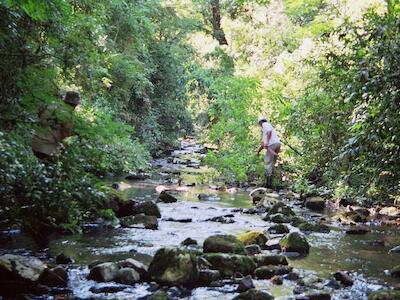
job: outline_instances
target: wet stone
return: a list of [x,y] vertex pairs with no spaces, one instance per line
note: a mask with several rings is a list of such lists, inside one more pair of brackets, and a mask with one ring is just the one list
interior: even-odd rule
[[117,293],[122,291],[126,289],[126,286],[117,286],[113,285],[114,286],[91,287],[90,289],[90,292],[97,294],[104,293]]
[[112,262],[105,262],[107,263],[102,263],[95,266],[91,269],[89,275],[88,274],[88,279],[97,281],[98,282],[105,282],[114,281],[117,275],[119,268],[117,264]]
[[355,235],[365,234],[369,232],[370,230],[366,228],[362,227],[358,227],[354,226],[356,227],[351,227],[350,229],[346,230],[346,234]]
[[302,223],[297,226],[301,231],[306,232],[315,232],[324,233],[328,233],[330,232],[330,228],[327,225],[323,224],[314,224],[306,222]]
[[354,281],[350,276],[350,275],[345,272],[341,271],[337,271],[339,272],[335,272],[333,275],[334,278],[345,286],[348,287],[353,285]]
[[139,215],[125,217],[120,219],[120,222],[122,227],[135,228],[142,228],[155,230],[158,229],[158,222],[157,217],[153,216],[149,216],[142,214],[137,214]]
[[325,207],[325,200],[322,198],[318,196],[314,196],[316,197],[310,197],[306,199],[305,203],[305,207],[306,207],[311,210],[322,211]]
[[166,191],[161,191],[158,197],[159,201],[165,203],[173,203],[178,201],[177,198],[172,195]]
[[273,265],[288,265],[288,262],[286,257],[282,255],[257,255],[252,258],[258,267],[262,266]]
[[292,232],[285,236],[280,242],[281,249],[285,251],[286,252],[296,252],[304,255],[309,253],[310,246],[306,238],[302,235],[296,232]]
[[276,285],[281,285],[283,284],[283,280],[282,276],[278,275],[276,275],[271,278],[271,282]]
[[252,230],[254,231],[250,231],[243,233],[238,236],[238,239],[245,245],[249,245],[256,244],[263,248],[268,240],[268,238],[262,231]]
[[261,290],[256,289],[252,288],[254,289],[249,289],[248,291],[241,293],[237,296],[232,299],[234,300],[273,300],[274,298],[268,292]]
[[207,238],[204,242],[203,247],[203,251],[206,253],[215,253],[217,252],[226,253],[245,254],[245,249],[243,243],[234,236],[232,235],[215,235]]
[[255,255],[261,253],[261,248],[260,246],[256,244],[251,244],[253,245],[249,245],[245,246],[245,250],[247,255]]
[[119,269],[116,275],[115,281],[118,283],[131,285],[135,283],[140,281],[140,276],[138,272],[131,268],[122,268],[120,269]]
[[219,280],[221,276],[220,272],[217,270],[205,269],[203,269],[199,271],[199,282],[205,285],[209,285],[212,282]]
[[244,292],[250,289],[255,288],[253,281],[250,275],[247,276],[243,278],[239,281],[239,285],[237,291],[240,293]]
[[181,242],[181,245],[186,246],[192,245],[196,245],[198,244],[197,241],[191,238],[186,238],[185,240]]
[[59,266],[52,269],[45,269],[45,270],[42,274],[40,280],[41,283],[47,286],[54,287],[60,286],[62,287],[66,287],[68,282],[68,275],[67,271],[63,268]]
[[389,250],[389,253],[400,253],[400,245],[398,246],[397,246]]
[[394,267],[390,272],[391,277],[400,278],[400,265],[398,265]]
[[249,256],[245,255],[230,254],[218,253],[210,253],[204,255],[204,258],[211,264],[211,268],[220,271],[223,277],[231,277],[234,273],[239,272],[244,275],[251,275],[256,268],[256,265],[253,258]]
[[56,259],[56,263],[59,264],[69,264],[74,262],[74,260],[68,256],[62,253],[58,255],[57,255]]
[[255,275],[260,279],[271,279],[273,276],[278,275],[284,275],[290,273],[292,270],[292,268],[288,266],[280,265],[266,265],[268,266],[263,266],[256,269],[255,271]]
[[278,225],[274,225],[269,228],[268,229],[268,233],[275,234],[281,234],[288,233],[290,232],[287,226],[283,224],[276,224]]
[[217,222],[225,224],[228,224],[235,223],[235,220],[231,217],[219,216],[215,216],[217,217],[211,217],[213,218],[206,219],[206,221]]
[[148,268],[146,265],[134,259],[130,258],[117,262],[118,267],[121,268],[129,268],[133,269],[139,273],[141,275],[139,276],[144,276],[147,274]]
[[275,213],[277,214],[268,215],[263,218],[264,221],[268,221],[276,223],[290,223],[291,219],[291,218],[287,216],[280,213]]

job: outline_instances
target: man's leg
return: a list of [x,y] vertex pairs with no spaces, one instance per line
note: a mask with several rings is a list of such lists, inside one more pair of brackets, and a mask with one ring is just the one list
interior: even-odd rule
[[274,161],[275,154],[274,156],[270,151],[267,151],[264,158],[265,166],[265,178],[264,187],[267,188],[271,188],[272,179],[272,175],[274,163],[275,159]]

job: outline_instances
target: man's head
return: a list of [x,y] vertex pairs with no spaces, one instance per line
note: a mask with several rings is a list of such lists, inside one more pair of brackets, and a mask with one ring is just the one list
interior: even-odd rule
[[78,105],[80,104],[80,96],[78,92],[72,91],[68,91],[65,96],[64,101],[66,103],[74,107],[74,108]]
[[261,115],[258,119],[258,123],[261,127],[263,123],[266,122],[267,122],[267,121],[266,117],[262,116]]

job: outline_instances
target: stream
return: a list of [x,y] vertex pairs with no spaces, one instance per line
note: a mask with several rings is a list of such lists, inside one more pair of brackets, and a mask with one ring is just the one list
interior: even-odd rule
[[[0,247],[0,253],[31,253],[38,257],[47,256],[54,257],[62,253],[74,259],[75,263],[70,266],[68,287],[72,294],[70,299],[136,299],[151,294],[152,283],[142,283],[131,286],[123,286],[120,291],[112,293],[93,292],[95,288],[122,286],[115,283],[97,283],[86,278],[89,272],[87,265],[95,261],[116,261],[130,257],[147,264],[151,262],[152,257],[159,248],[167,246],[179,246],[182,241],[189,237],[197,241],[199,250],[204,240],[212,234],[231,234],[235,235],[251,230],[266,230],[271,223],[262,220],[261,215],[244,213],[242,209],[252,208],[253,204],[248,193],[255,188],[233,188],[222,191],[201,183],[211,170],[200,164],[205,149],[194,140],[183,140],[180,150],[174,151],[167,157],[152,161],[154,172],[149,178],[140,180],[110,179],[110,183],[118,182],[120,190],[130,198],[138,200],[157,200],[156,186],[162,185],[180,190],[177,197],[179,201],[174,203],[158,203],[162,217],[159,221],[158,230],[135,228],[116,228],[95,224],[85,224],[85,233],[57,238],[50,242],[48,249],[38,249],[30,239],[21,235],[18,231],[10,232],[12,241]],[[331,211],[320,213],[311,212],[300,205],[299,201],[283,200],[298,214],[309,220],[325,217],[331,229],[330,233],[308,233],[306,237],[311,246],[310,254],[303,258],[289,257],[289,265],[302,276],[309,277],[316,276],[322,279],[321,287],[329,287],[333,279],[332,273],[339,271],[349,271],[355,283],[350,287],[329,290],[333,299],[367,299],[367,294],[384,286],[396,286],[400,280],[388,276],[388,272],[394,265],[400,265],[400,254],[388,254],[389,249],[400,244],[400,237],[397,233],[397,228],[367,224],[370,232],[360,235],[347,235],[343,226],[330,220]],[[231,299],[238,294],[234,284],[227,284],[222,287],[206,287],[196,288],[186,293],[174,291],[168,293],[172,299]],[[293,291],[296,286],[294,281],[284,279],[282,285],[273,285],[270,280],[253,280],[257,288],[265,289],[278,300],[295,299]],[[233,223],[223,223],[211,221],[207,219],[232,214]],[[290,231],[299,231],[298,228],[288,225]],[[272,237],[279,237],[284,235],[272,235]],[[199,198],[199,194],[208,196]],[[272,251],[263,250],[264,254]],[[283,195],[285,191],[278,191]]]

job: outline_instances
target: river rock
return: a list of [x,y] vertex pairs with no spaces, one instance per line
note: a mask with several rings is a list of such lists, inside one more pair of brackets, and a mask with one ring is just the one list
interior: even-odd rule
[[239,281],[239,285],[237,289],[238,292],[241,293],[253,288],[255,288],[252,278],[250,275],[247,275]]
[[253,204],[256,204],[260,202],[264,197],[267,192],[267,189],[265,188],[257,188],[253,190],[249,193],[249,195],[252,200]]
[[115,280],[117,283],[126,284],[132,285],[133,284],[140,281],[140,275],[137,271],[132,268],[127,268],[125,267],[118,270],[116,275]]
[[280,240],[280,244],[282,251],[291,252],[297,252],[301,254],[308,254],[309,252],[310,246],[306,238],[302,235],[296,232],[291,232],[293,233],[290,233]]
[[206,269],[201,269],[199,272],[199,282],[207,286],[212,282],[219,280],[221,277],[220,271],[216,270]]
[[158,229],[158,222],[157,217],[153,216],[148,216],[143,214],[139,214],[137,215],[120,218],[120,222],[122,227],[135,228],[142,228],[155,230]]
[[383,207],[379,212],[379,214],[384,215],[391,217],[400,217],[400,209],[398,207],[392,206],[390,207]]
[[107,263],[102,263],[95,266],[91,269],[89,275],[88,274],[88,279],[97,281],[98,282],[104,282],[115,281],[119,268],[117,264],[112,262],[105,262]]
[[137,272],[138,272],[141,277],[142,278],[146,276],[148,271],[148,267],[144,264],[136,260],[131,258],[127,258],[127,259],[117,262],[117,266],[120,268],[129,268],[133,269]]
[[339,214],[335,216],[334,217],[333,219],[338,221],[342,223],[342,224],[346,224],[363,223],[368,222],[368,217],[359,213],[355,211],[350,211],[348,212],[344,212]]
[[400,265],[395,266],[390,272],[390,274],[392,277],[399,278],[400,278]]
[[400,290],[382,289],[377,291],[376,291],[369,294],[368,296],[368,300],[400,300]]
[[301,231],[306,232],[315,232],[324,233],[328,233],[330,232],[330,228],[327,225],[323,224],[315,224],[307,222],[303,222],[305,223],[301,223],[297,226]]
[[245,246],[245,250],[247,255],[255,255],[261,253],[261,247],[259,245],[255,244],[253,244]]
[[279,213],[290,217],[295,216],[295,214],[293,210],[288,206],[281,202],[274,204],[269,210],[268,215],[271,215]]
[[354,280],[350,277],[350,275],[345,272],[341,271],[340,271],[333,273],[334,278],[345,286],[348,287],[348,286],[352,286],[354,284]]
[[274,238],[270,240],[269,239],[264,248],[266,250],[279,250],[281,249],[279,243],[281,238]]
[[284,275],[290,273],[292,270],[292,268],[288,266],[282,265],[265,265],[267,266],[262,266],[256,269],[255,271],[255,275],[256,275],[258,279],[269,279],[276,275]]
[[130,180],[144,180],[149,178],[150,176],[150,174],[146,173],[132,173],[128,174],[125,178],[125,179]]
[[256,262],[257,267],[272,265],[288,265],[288,263],[287,258],[283,255],[258,255],[253,257],[255,264]]
[[269,238],[261,231],[253,230],[254,231],[250,231],[243,233],[238,236],[238,239],[245,245],[257,244],[258,245],[262,248],[264,247]]
[[232,299],[234,300],[272,300],[275,298],[268,293],[268,292],[261,290],[256,289],[252,288],[254,289],[249,289],[248,291],[241,293],[237,296]]
[[178,201],[176,197],[175,197],[166,191],[164,190],[162,191],[161,191],[158,197],[159,200],[164,203],[173,203]]
[[168,300],[170,299],[168,293],[162,290],[159,290],[153,293],[154,294],[148,295],[137,299],[140,300]]
[[68,256],[62,253],[58,255],[57,255],[56,259],[56,263],[59,264],[69,264],[74,262],[74,260]]
[[232,235],[215,235],[209,237],[204,241],[203,248],[204,253],[212,253],[219,252],[226,253],[245,254],[245,250],[244,245],[239,239]]
[[271,282],[275,285],[281,285],[283,284],[283,280],[282,276],[278,275],[276,275],[271,278]]
[[58,286],[62,287],[66,287],[68,282],[68,273],[65,269],[60,266],[59,266],[52,269],[45,269],[40,278],[40,282],[45,285],[47,286],[54,287]]
[[263,218],[264,221],[268,221],[281,224],[282,223],[289,223],[291,220],[292,219],[288,216],[284,215],[280,213],[275,213],[277,214],[273,214],[269,215],[269,214]]
[[350,228],[346,230],[346,234],[356,235],[365,234],[369,232],[370,230],[368,228],[356,226],[354,226],[350,227]]
[[28,293],[39,294],[48,292],[48,288],[38,283],[41,276],[44,272],[46,268],[42,261],[32,256],[24,256],[9,254],[0,256],[0,295],[12,297],[10,299],[18,293]]
[[306,207],[311,210],[321,211],[322,210],[325,208],[325,200],[322,198],[318,196],[313,196],[315,197],[310,197],[306,199],[305,203],[305,207]]
[[154,201],[147,201],[139,202],[131,199],[125,202],[120,202],[118,205],[118,209],[116,212],[116,216],[119,217],[123,217],[136,215],[141,213],[146,215],[153,216],[160,218],[161,214],[159,209],[157,205]]
[[286,225],[282,224],[277,224],[268,228],[268,233],[275,234],[282,234],[289,233],[290,231]]
[[[310,291],[304,294],[305,298],[302,299],[313,300],[329,300],[331,299],[331,295],[327,292],[321,291]],[[298,299],[297,297],[296,300]]]
[[397,246],[389,250],[389,254],[392,253],[400,253],[400,245],[398,246]]
[[196,245],[198,244],[197,241],[191,238],[186,238],[185,240],[181,242],[181,245],[186,246],[192,245]]
[[124,286],[119,286],[111,285],[109,286],[103,286],[99,287],[95,286],[90,288],[89,291],[96,294],[105,293],[111,293],[111,294],[120,292],[126,289],[128,287]]
[[227,277],[231,277],[235,272],[239,272],[244,275],[251,275],[256,268],[256,265],[252,257],[245,255],[230,254],[218,253],[210,253],[204,255],[204,258],[211,264],[211,268],[220,271],[222,276]]
[[221,216],[217,216],[215,217],[211,217],[213,218],[206,219],[206,221],[217,222],[225,224],[228,224],[235,223],[235,220],[231,217]]
[[199,200],[204,201],[216,201],[220,200],[220,197],[216,195],[210,194],[212,195],[204,194],[199,194],[198,197]]
[[176,248],[161,248],[156,253],[149,267],[148,273],[151,279],[159,283],[167,285],[191,285],[197,282],[199,278],[198,262],[197,258],[194,254],[184,250]]

